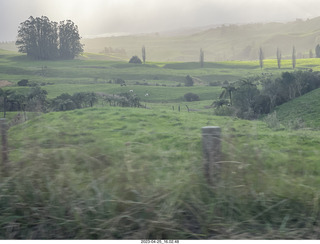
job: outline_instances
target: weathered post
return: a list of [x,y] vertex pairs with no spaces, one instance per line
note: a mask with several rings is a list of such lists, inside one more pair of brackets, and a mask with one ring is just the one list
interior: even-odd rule
[[220,163],[221,153],[221,131],[220,127],[216,126],[207,126],[202,128],[202,141],[203,145],[204,163],[204,173],[207,180],[209,184],[213,186],[217,186],[220,179],[221,167]]
[[8,176],[8,166],[9,168],[8,161],[8,154],[7,137],[7,122],[5,118],[1,118],[0,121],[1,130],[2,144],[2,166],[3,176]]

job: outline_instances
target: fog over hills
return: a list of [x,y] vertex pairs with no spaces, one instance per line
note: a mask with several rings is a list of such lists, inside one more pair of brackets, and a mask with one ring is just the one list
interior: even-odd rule
[[283,58],[291,58],[292,50],[294,45],[297,52],[297,58],[305,58],[309,57],[310,50],[314,53],[315,46],[320,43],[320,17],[304,20],[299,19],[286,23],[275,22],[267,23],[237,24],[228,24],[216,26],[209,26],[186,29],[179,29],[171,31],[156,33],[136,34],[132,35],[92,38],[83,38],[86,52],[103,53],[115,57],[126,59],[134,55],[141,56],[141,47],[145,44],[147,51],[147,56],[149,61],[198,61],[200,47],[205,51],[205,61],[242,60],[253,60],[258,58],[258,49],[262,47],[266,58],[275,58],[277,47],[281,50]]

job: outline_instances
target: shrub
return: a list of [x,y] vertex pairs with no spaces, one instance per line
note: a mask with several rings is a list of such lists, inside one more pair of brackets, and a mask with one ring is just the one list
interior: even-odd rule
[[192,93],[188,93],[184,95],[184,97],[187,102],[198,101],[200,100],[199,96],[196,94]]
[[220,106],[222,107],[218,107],[214,109],[214,115],[221,116],[235,116],[236,111],[234,110],[236,109],[230,106]]
[[185,86],[193,86],[194,85],[194,81],[192,77],[189,75],[187,75],[185,79]]
[[23,79],[21,80],[17,83],[19,87],[20,86],[27,86],[29,81],[27,79]]
[[125,84],[125,81],[123,79],[119,78],[118,78],[114,80],[114,83],[117,84]]
[[283,127],[280,122],[277,116],[277,113],[275,112],[272,113],[267,115],[263,120],[267,125],[267,126],[273,130],[281,130]]
[[141,59],[137,56],[132,56],[132,57],[129,61],[129,63],[142,64],[142,63]]

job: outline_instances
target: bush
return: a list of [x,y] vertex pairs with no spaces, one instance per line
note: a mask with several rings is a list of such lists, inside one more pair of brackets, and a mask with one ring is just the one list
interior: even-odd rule
[[235,116],[236,113],[235,108],[228,106],[221,106],[223,107],[218,107],[215,109],[214,110],[214,115],[221,116]]
[[194,81],[192,77],[189,75],[187,75],[185,79],[185,86],[193,86],[194,85]]
[[187,102],[198,101],[200,100],[199,96],[196,94],[192,93],[188,93],[184,95],[184,97]]
[[29,81],[27,79],[23,79],[21,80],[17,83],[19,87],[20,86],[27,86]]
[[117,84],[122,84],[120,85],[125,84],[125,81],[123,79],[119,78],[118,78],[114,80],[114,83]]
[[275,112],[272,113],[267,115],[263,120],[267,125],[267,126],[273,130],[281,130],[283,127],[280,122],[277,116],[277,113]]
[[134,56],[130,59],[129,63],[142,64],[142,63],[141,59],[137,56]]

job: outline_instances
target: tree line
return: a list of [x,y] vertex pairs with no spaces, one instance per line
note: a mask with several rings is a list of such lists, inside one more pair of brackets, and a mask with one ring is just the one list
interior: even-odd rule
[[90,92],[80,92],[72,94],[64,93],[55,98],[51,99],[47,99],[47,91],[42,89],[39,86],[31,87],[31,88],[28,94],[19,94],[14,91],[9,89],[5,90],[0,88],[0,109],[3,113],[3,117],[5,118],[8,111],[19,111],[24,113],[28,111],[29,112],[40,112],[63,111],[69,111],[71,110],[92,107],[99,101],[99,97],[103,101],[108,103],[112,106],[131,107],[143,107],[140,102],[140,98],[134,94],[130,93],[130,92],[113,95],[109,94]]
[[[211,105],[216,108],[217,114],[226,115],[234,114],[239,117],[246,119],[254,119],[263,114],[267,114],[273,111],[274,108],[293,99],[303,95],[315,89],[320,88],[320,72],[314,72],[311,70],[307,71],[303,71],[288,72],[282,72],[281,77],[273,79],[269,76],[259,77],[254,77],[240,80],[234,83],[225,82],[223,86],[222,85],[223,91],[218,100],[215,100]],[[262,89],[258,90],[258,85],[262,85]]]
[[14,91],[10,90],[4,90],[0,88],[0,105],[3,112],[3,116],[5,119],[7,111],[33,112],[63,111],[91,107],[98,101],[96,93],[90,92],[81,92],[73,94],[72,96],[66,93],[62,94],[54,99],[47,99],[47,91],[42,89],[38,86],[31,88],[28,94],[19,94]]
[[28,19],[20,24],[18,32],[18,37],[16,42],[19,52],[26,53],[28,56],[38,60],[70,59],[73,59],[83,51],[83,46],[80,42],[81,38],[79,34],[78,27],[70,20],[57,22],[50,21],[48,17],[44,16],[35,18],[31,15]]

